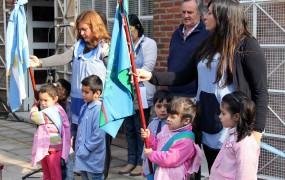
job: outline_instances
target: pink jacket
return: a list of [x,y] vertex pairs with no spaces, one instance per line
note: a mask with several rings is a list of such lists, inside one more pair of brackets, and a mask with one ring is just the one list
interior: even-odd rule
[[170,131],[167,125],[163,127],[161,131],[156,138],[151,134],[149,140],[151,148],[154,150],[149,156],[150,161],[158,165],[158,167],[155,172],[155,179],[158,180],[175,180],[173,179],[182,180],[187,179],[189,175],[193,173],[198,171],[200,166],[202,162],[202,154],[201,150],[191,139],[187,138],[181,139],[177,141],[172,145],[168,151],[160,151],[169,139],[173,136],[179,132],[187,130],[188,131],[192,131],[192,125],[190,124],[174,131]]
[[230,135],[223,145],[218,155],[215,160],[214,164],[212,166],[210,175],[209,179],[212,180],[217,180],[217,179],[221,180],[225,179],[230,180],[256,180],[257,178],[258,161],[260,152],[260,148],[255,139],[253,135],[247,136],[239,142],[236,142],[237,138],[237,133],[235,129],[230,129]]
[[[50,138],[46,125],[39,125],[35,133],[34,134],[34,140],[32,150],[32,163],[31,161],[32,166],[35,166],[37,162],[41,161],[46,155],[49,155],[48,151],[49,149],[50,142]],[[62,119],[62,127],[61,131],[62,143],[62,154],[61,156],[66,162],[69,154],[71,140],[70,131],[70,125],[66,114],[63,108],[58,104],[55,105],[56,109],[57,108],[60,115]],[[30,117],[32,117],[32,114],[38,111],[36,107],[33,107],[30,113]],[[43,118],[43,116],[38,116],[38,118]]]

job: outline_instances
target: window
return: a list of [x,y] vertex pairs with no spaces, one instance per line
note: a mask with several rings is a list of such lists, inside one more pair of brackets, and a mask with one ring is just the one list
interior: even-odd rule
[[[140,19],[142,24],[145,31],[144,34],[152,39],[153,35],[153,0],[129,0],[129,14],[137,14]],[[117,0],[108,0],[104,1],[100,0],[87,0],[83,1],[80,1],[80,12],[91,8],[89,7],[91,7],[97,11],[100,11],[106,14],[108,25],[109,32],[112,32],[114,18],[117,4]]]
[[38,6],[33,6],[32,9],[32,20],[35,21],[54,21],[54,7]]

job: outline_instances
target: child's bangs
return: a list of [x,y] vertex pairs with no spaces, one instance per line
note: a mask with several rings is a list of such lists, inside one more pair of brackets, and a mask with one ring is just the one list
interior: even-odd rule
[[174,114],[179,115],[183,112],[182,108],[182,104],[180,103],[178,102],[180,101],[173,101],[168,105],[167,110],[167,112],[170,114]]

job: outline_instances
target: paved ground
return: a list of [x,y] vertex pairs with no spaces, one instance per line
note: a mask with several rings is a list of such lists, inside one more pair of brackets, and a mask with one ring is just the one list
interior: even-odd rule
[[[33,139],[33,134],[35,130],[35,125],[28,123],[28,112],[17,112],[17,115],[25,122],[20,122],[16,121],[14,117],[10,116],[8,118],[4,119],[0,117],[0,163],[4,164],[4,168],[2,171],[2,180],[18,180],[20,179],[29,173],[33,172],[41,167],[32,168],[30,164],[31,160],[31,150]],[[132,177],[128,175],[122,175],[118,174],[119,169],[120,169],[126,164],[127,160],[127,150],[126,146],[127,144],[124,135],[120,134],[112,141],[112,157],[111,166],[108,179],[110,180],[114,179],[119,180],[138,179],[136,180],[146,179],[142,177]],[[42,173],[40,172],[34,174],[27,179],[42,179]],[[207,174],[206,170],[206,166],[207,165],[203,164],[202,169],[202,175]],[[80,177],[76,177],[76,179],[81,179]]]

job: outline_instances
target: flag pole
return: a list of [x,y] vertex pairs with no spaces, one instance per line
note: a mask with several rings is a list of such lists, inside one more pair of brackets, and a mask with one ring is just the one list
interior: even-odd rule
[[34,76],[33,69],[30,65],[29,70],[29,71],[31,79],[33,90],[34,92],[34,96],[37,101],[38,99],[38,94],[36,88],[36,87]]
[[[138,77],[136,75],[136,66],[134,62],[134,55],[132,49],[132,45],[129,30],[128,26],[128,22],[124,13],[124,9],[122,8],[121,8],[124,27],[124,28],[126,35],[128,47],[130,53],[130,57],[132,69],[133,75],[134,73],[133,78],[137,95],[138,102],[140,114],[142,126],[145,131],[146,129],[146,125],[144,113],[139,87],[138,81]],[[153,174],[153,170],[151,161],[148,159],[150,174]],[[146,138],[144,139],[146,148],[150,148],[148,138]],[[123,1],[124,0],[120,0],[120,7],[122,7]]]

